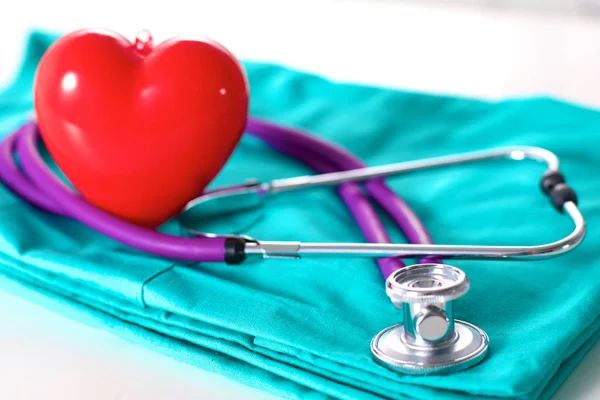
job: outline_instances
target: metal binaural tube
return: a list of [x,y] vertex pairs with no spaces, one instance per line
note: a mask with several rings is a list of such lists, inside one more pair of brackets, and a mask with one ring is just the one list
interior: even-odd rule
[[[418,239],[410,242],[421,242],[417,244],[365,243],[314,243],[263,241],[253,240],[246,244],[245,255],[252,257],[296,258],[304,256],[383,257],[435,257],[469,259],[491,259],[514,260],[542,259],[559,255],[574,248],[583,240],[586,230],[585,221],[578,208],[574,191],[564,185],[557,184],[565,181],[559,171],[559,159],[555,154],[543,148],[527,146],[513,146],[474,152],[402,162],[366,168],[362,168],[276,180],[266,183],[221,190],[195,200],[193,206],[205,205],[208,210],[211,203],[223,204],[221,200],[233,195],[237,204],[246,204],[248,200],[252,200],[252,204],[265,200],[267,194],[354,181],[371,180],[365,186],[374,193],[386,198],[389,193],[379,192],[381,188],[368,185],[383,177],[413,171],[480,161],[504,158],[515,160],[529,159],[545,163],[547,168],[544,177],[552,175],[548,181],[552,186],[543,188],[545,192],[559,210],[569,215],[574,223],[574,229],[568,236],[554,242],[530,246],[456,245],[431,245],[431,239],[416,217],[407,210],[400,217],[405,223],[403,229],[411,225],[418,226],[411,237]],[[386,210],[393,214],[394,210]],[[297,133],[291,132],[292,137]],[[230,211],[229,207],[222,208]]]
[[406,244],[352,243],[315,243],[293,242],[258,241],[247,242],[245,251],[248,256],[291,258],[296,258],[304,256],[385,257],[395,256],[404,257],[414,257],[437,256],[445,258],[466,259],[536,260],[553,257],[569,251],[578,245],[584,239],[586,228],[585,221],[576,204],[572,202],[566,202],[563,209],[570,216],[574,223],[574,230],[567,236],[554,242],[539,245],[525,246],[462,245]]
[[269,183],[270,191],[275,192],[280,192],[324,185],[333,185],[348,181],[358,181],[427,169],[502,158],[508,158],[514,160],[530,159],[545,163],[548,171],[559,171],[559,161],[556,155],[546,149],[527,146],[514,146],[467,153],[402,162],[353,170],[343,171],[317,175],[302,176],[291,178],[274,180]]

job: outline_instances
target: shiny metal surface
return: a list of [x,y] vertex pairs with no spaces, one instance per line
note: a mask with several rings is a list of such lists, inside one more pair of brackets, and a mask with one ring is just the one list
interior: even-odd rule
[[[528,159],[545,163],[548,171],[558,171],[559,167],[558,157],[548,150],[536,147],[520,146],[513,146],[453,155],[414,160],[352,170],[274,180],[268,183],[253,182],[249,184],[220,189],[198,197],[187,204],[183,211],[200,206],[218,210],[222,208],[219,203],[228,197],[233,196],[239,201],[239,206],[244,208],[249,204],[258,205],[262,202],[256,202],[256,194],[260,194],[263,199],[266,193],[276,193],[314,187],[339,184],[346,181],[361,181],[373,178],[391,176],[425,169],[455,165],[481,161],[505,158],[516,160],[523,160]],[[226,202],[226,207],[231,204]]]
[[239,210],[253,209],[262,205],[270,192],[270,185],[266,183],[261,183],[255,180],[251,180],[241,185],[229,187],[208,192],[197,198],[187,203],[182,212],[184,214],[191,210],[203,217],[215,215],[226,215]]
[[[177,220],[185,229],[194,234],[204,236],[224,236],[241,235],[264,218],[262,213],[257,213],[256,210],[261,210],[270,193],[267,184],[262,184],[254,180],[250,180],[244,184],[214,191],[208,192],[201,197],[191,201],[185,206],[183,211],[177,216]],[[224,217],[227,219],[228,232],[221,232]],[[200,228],[195,227],[199,222]]]
[[463,296],[469,290],[470,284],[464,272],[457,268],[449,265],[432,263],[430,264],[417,264],[400,269],[390,276],[386,282],[386,292],[394,304],[398,305],[402,303],[413,303],[422,304],[433,303],[438,304],[448,302]]
[[396,308],[401,309],[403,313],[403,323],[407,342],[414,345],[423,345],[429,342],[450,339],[454,334],[454,314],[452,301],[466,294],[470,287],[470,283],[463,271],[450,265],[433,264],[419,264],[406,267],[399,270],[390,275],[386,281],[386,293]]
[[586,228],[585,221],[576,205],[568,201],[563,208],[573,221],[575,227],[570,234],[559,240],[545,244],[526,246],[463,245],[407,244],[344,243],[328,242],[324,243],[261,241],[257,240],[247,243],[246,252],[247,256],[295,258],[303,256],[372,257],[376,258],[394,256],[407,257],[440,256],[444,258],[465,259],[529,260],[537,260],[556,256],[571,250],[579,245],[585,236]]
[[429,158],[418,160],[395,163],[372,167],[332,173],[275,180],[270,183],[270,191],[279,192],[326,185],[339,184],[346,181],[360,181],[373,178],[383,177],[432,168],[449,166],[493,159],[506,158],[514,160],[522,160],[529,159],[545,163],[548,171],[559,171],[559,158],[551,152],[543,148],[524,146],[512,146],[493,149],[446,156]]
[[425,340],[430,341],[438,341],[445,337],[451,330],[451,326],[450,321],[444,310],[432,306],[425,309],[417,315],[417,319],[415,325],[417,334]]
[[418,347],[406,343],[404,327],[400,324],[387,328],[374,337],[371,343],[371,350],[375,361],[387,368],[405,374],[416,375],[439,374],[447,374],[457,372],[471,367],[483,360],[486,356],[489,344],[489,338],[485,332],[468,323],[456,320],[455,325],[456,336],[441,346]]
[[465,274],[459,269],[445,264],[418,264],[398,270],[388,277],[386,284],[386,292],[396,307],[402,310],[403,322],[385,329],[372,339],[371,348],[373,356],[378,363],[393,370],[409,374],[437,374],[455,372],[469,367],[484,359],[489,345],[489,338],[482,330],[466,322],[454,320],[453,301],[467,293],[469,286],[469,282]]
[[406,335],[405,338],[408,344],[420,346],[426,346],[428,342],[439,342],[451,338],[454,334],[454,323],[453,302],[435,304],[429,303],[395,303],[396,308],[402,310],[403,318],[403,323]]
[[[248,184],[216,190],[191,201],[184,209],[183,215],[191,211],[206,221],[226,214],[230,220],[237,209],[248,210],[262,205],[269,195],[280,192],[326,185],[338,184],[345,181],[357,181],[426,169],[496,159],[524,160],[529,159],[544,163],[548,166],[545,172],[559,171],[559,160],[552,152],[538,147],[514,146],[461,154],[410,161],[340,172],[275,180],[269,183],[252,182]],[[371,257],[375,258],[392,256],[409,257],[439,256],[444,258],[469,259],[532,260],[554,257],[571,250],[583,240],[586,230],[585,221],[576,204],[567,201],[562,210],[573,220],[574,228],[570,234],[554,242],[536,245],[519,246],[418,244],[335,243],[262,241],[255,239],[248,241],[245,252],[249,258],[298,258],[302,256]],[[183,222],[184,227],[189,225]]]

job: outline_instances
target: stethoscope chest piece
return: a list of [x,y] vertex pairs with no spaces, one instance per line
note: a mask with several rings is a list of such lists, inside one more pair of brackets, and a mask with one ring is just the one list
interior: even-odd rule
[[486,356],[489,340],[487,334],[473,325],[462,321],[454,320],[452,301],[464,295],[469,290],[469,282],[464,272],[452,266],[440,264],[418,264],[398,270],[388,277],[385,290],[395,306],[402,310],[403,322],[385,329],[373,338],[371,348],[375,361],[388,368],[405,374],[420,375],[453,373],[470,367],[481,361]]

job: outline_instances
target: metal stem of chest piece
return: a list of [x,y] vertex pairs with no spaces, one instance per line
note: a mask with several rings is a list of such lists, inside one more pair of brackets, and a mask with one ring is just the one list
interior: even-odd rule
[[[586,229],[585,221],[575,202],[569,201],[564,203],[562,210],[573,220],[574,228],[570,234],[559,240],[547,244],[523,246],[417,244],[336,243],[277,241],[264,241],[248,238],[245,248],[245,253],[247,257],[274,258],[298,258],[302,256],[312,256],[387,257],[391,256],[412,257],[439,256],[443,258],[523,260],[549,258],[572,250],[584,239]],[[189,202],[184,211],[200,206],[206,214],[217,212],[226,214],[237,209],[261,206],[271,195],[288,191],[338,184],[350,181],[361,181],[433,168],[497,159],[523,160],[530,159],[547,164],[546,173],[559,172],[559,160],[555,154],[543,148],[524,146],[513,146],[453,155],[417,160],[331,173],[274,180],[266,183],[255,183],[216,190]]]

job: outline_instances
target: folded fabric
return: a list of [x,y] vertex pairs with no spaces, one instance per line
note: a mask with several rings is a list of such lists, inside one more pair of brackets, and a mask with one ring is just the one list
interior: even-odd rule
[[[600,162],[600,113],[547,98],[530,98],[493,102],[413,93],[334,82],[279,66],[244,62],[251,88],[251,115],[303,129],[346,147],[370,165],[442,155],[508,145],[530,145],[548,148],[559,156],[569,184],[576,189],[590,230],[582,246],[559,258],[535,262],[457,261],[450,262],[465,271],[472,282],[470,293],[457,301],[457,318],[472,322],[489,333],[490,353],[482,363],[466,371],[444,376],[406,376],[391,372],[372,361],[369,346],[372,336],[401,319],[385,294],[382,278],[373,260],[329,258],[267,261],[233,268],[218,264],[197,264],[157,258],[123,246],[78,223],[37,210],[0,185],[0,289],[14,291],[44,305],[197,366],[288,398],[399,399],[516,398],[520,399],[549,398],[595,342],[600,332],[599,303],[600,260],[596,244],[600,238],[600,183],[597,178]],[[539,191],[540,164],[493,162],[441,169],[389,179],[388,183],[416,209],[437,243],[508,244],[536,244],[561,238],[572,229],[570,219],[557,213]],[[331,187],[274,197],[260,222],[245,233],[265,240],[360,241],[365,240]],[[266,180],[312,172],[250,137],[244,139],[212,186],[232,184],[251,176]],[[0,94],[0,131],[3,136],[27,119],[32,110],[32,82],[39,58],[56,37],[36,31],[28,40],[23,65],[12,85]],[[385,223],[396,242],[405,240],[384,216]],[[176,225],[168,223],[160,228],[178,235]]]

